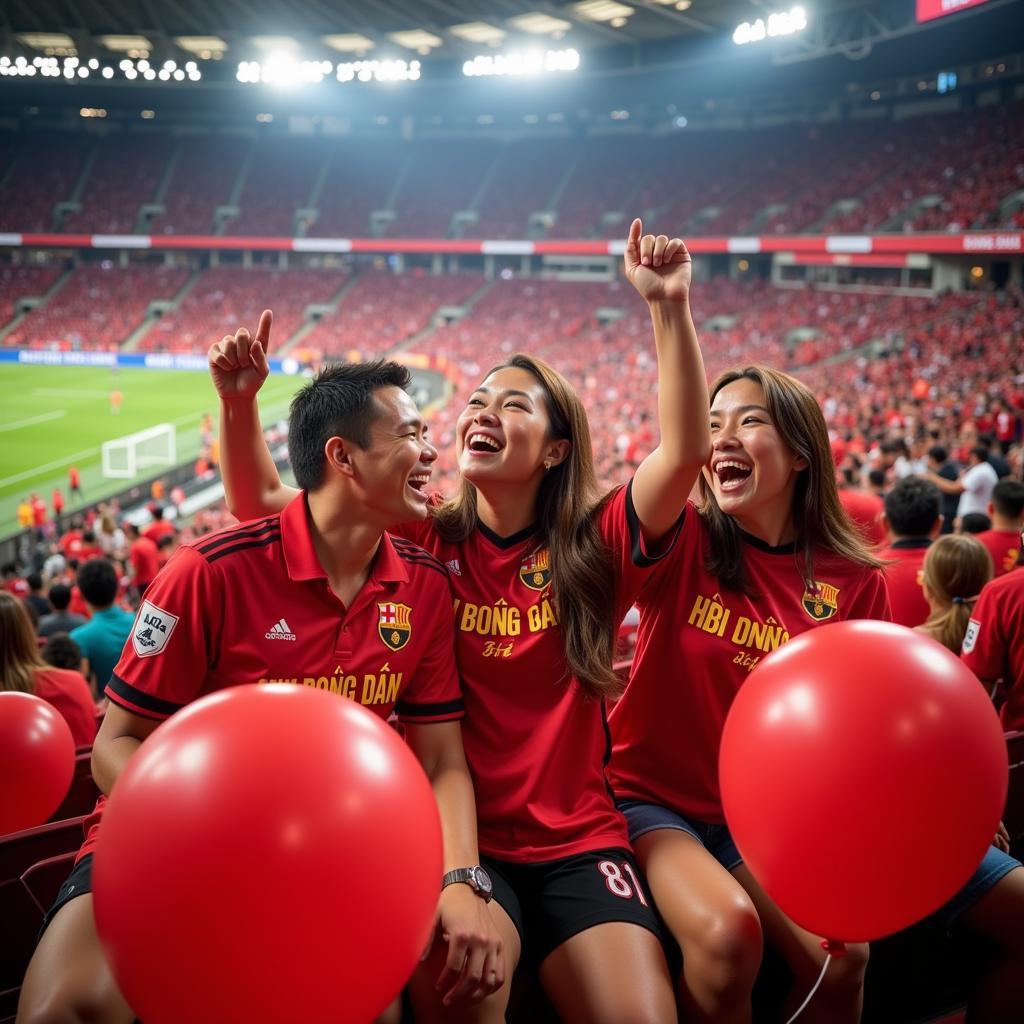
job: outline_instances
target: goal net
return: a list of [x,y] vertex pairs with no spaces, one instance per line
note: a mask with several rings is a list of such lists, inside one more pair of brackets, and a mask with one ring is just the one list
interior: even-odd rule
[[150,467],[176,464],[176,427],[172,424],[162,424],[142,431],[102,443],[102,473],[105,478],[132,479]]

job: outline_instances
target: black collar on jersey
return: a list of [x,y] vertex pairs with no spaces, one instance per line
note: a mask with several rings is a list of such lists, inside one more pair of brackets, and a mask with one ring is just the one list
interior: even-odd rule
[[507,549],[512,547],[527,539],[537,531],[538,524],[534,523],[524,529],[506,537],[502,537],[478,520],[477,528],[483,535],[487,539],[498,548]]
[[761,539],[740,529],[740,535],[743,542],[751,545],[759,550],[772,555],[785,555],[794,554],[797,549],[796,541],[776,546],[773,546]]
[[925,537],[914,538],[909,537],[894,541],[890,545],[890,549],[894,550],[909,549],[924,549],[930,547],[933,539]]

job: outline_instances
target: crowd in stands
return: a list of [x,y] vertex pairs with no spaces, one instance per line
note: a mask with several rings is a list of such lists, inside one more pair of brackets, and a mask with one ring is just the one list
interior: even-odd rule
[[[635,209],[659,213],[686,235],[880,231],[940,231],[1021,227],[1024,212],[1003,203],[1024,185],[1024,104],[1016,103],[914,117],[713,131],[682,130],[669,135],[597,134],[581,140],[569,133],[504,142],[486,138],[360,139],[355,146],[313,138],[259,137],[177,139],[157,131],[142,136],[113,133],[101,139],[68,131],[58,147],[36,136],[6,137],[7,173],[0,186],[0,230],[178,234],[213,234],[217,207],[227,207],[223,228],[229,235],[368,237],[374,211],[389,210],[375,231],[393,237],[529,238],[531,214],[552,211],[547,236],[557,238],[620,237],[624,225],[609,214]],[[164,209],[148,225],[139,214],[158,199]],[[477,216],[461,226],[453,217],[468,210]],[[165,196],[158,196],[159,186],[170,170]],[[636,141],[643,143],[644,160],[636,159]]]

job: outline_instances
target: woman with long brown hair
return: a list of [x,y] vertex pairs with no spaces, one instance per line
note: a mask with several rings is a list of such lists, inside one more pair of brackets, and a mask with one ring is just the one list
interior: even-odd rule
[[53,705],[67,721],[77,747],[92,745],[97,729],[95,710],[88,684],[80,672],[53,667],[43,660],[29,615],[20,599],[5,591],[0,591],[0,691],[17,691],[36,695]]
[[[467,882],[489,899],[510,966],[524,959],[534,966],[561,1019],[582,1024],[618,1024],[675,1020],[674,996],[654,917],[603,773],[608,750],[604,700],[622,689],[611,667],[615,628],[662,552],[671,546],[674,527],[709,447],[706,379],[689,307],[690,258],[681,240],[643,234],[639,219],[631,225],[625,256],[626,274],[650,306],[658,358],[660,446],[640,465],[629,484],[602,498],[596,481],[587,415],[569,382],[541,360],[519,354],[491,370],[469,397],[455,430],[462,484],[456,497],[435,507],[429,520],[399,530],[448,565],[455,599],[456,647],[466,706],[462,735],[476,790],[479,842],[484,868],[444,882]],[[210,350],[211,371],[222,400],[222,466],[231,509],[246,518],[269,514],[296,493],[282,486],[259,429],[255,395],[264,378],[270,319],[265,313],[255,340],[242,330]],[[419,1020],[503,1021],[509,994],[507,984],[477,1005],[443,1006],[438,1001],[465,967],[450,961],[440,941],[411,985]]]
[[[626,693],[612,711],[613,753],[609,774],[657,906],[683,953],[679,990],[682,1015],[688,1022],[750,1022],[752,989],[761,961],[763,934],[781,950],[794,974],[793,1009],[814,982],[822,963],[821,939],[796,926],[766,895],[742,861],[725,822],[718,785],[718,751],[726,715],[742,683],[764,656],[792,637],[825,622],[853,618],[889,618],[889,602],[880,564],[840,506],[825,419],[813,394],[796,379],[766,366],[750,366],[723,374],[711,385],[711,453],[700,475],[700,501],[686,508],[679,540],[641,592],[636,655]],[[835,963],[802,1018],[838,1024],[859,1019],[867,945],[850,945],[847,955]]]

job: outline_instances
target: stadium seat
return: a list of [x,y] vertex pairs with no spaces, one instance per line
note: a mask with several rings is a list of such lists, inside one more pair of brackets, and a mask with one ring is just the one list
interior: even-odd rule
[[74,773],[69,790],[61,804],[50,818],[51,823],[90,814],[100,794],[91,774],[91,746],[76,753]]

